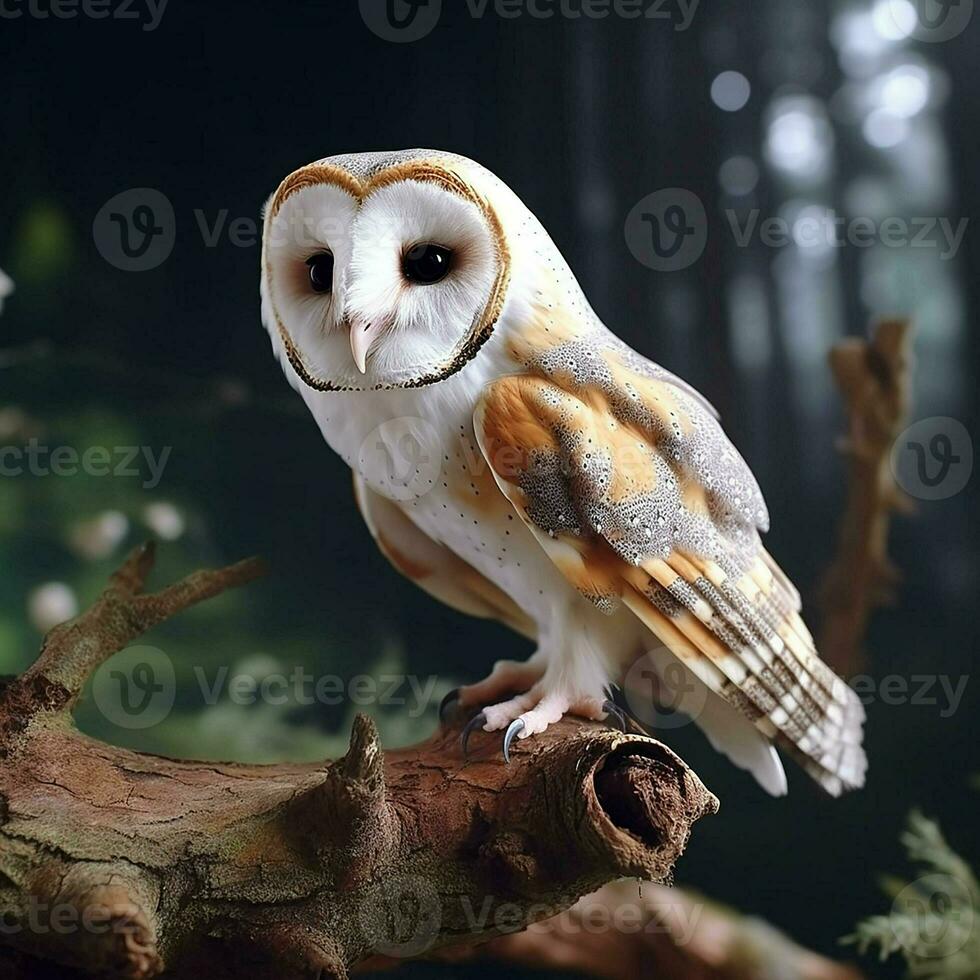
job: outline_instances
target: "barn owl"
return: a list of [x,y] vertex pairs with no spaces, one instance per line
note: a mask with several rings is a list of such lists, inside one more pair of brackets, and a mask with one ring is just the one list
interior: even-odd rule
[[[685,382],[627,347],[602,324],[544,227],[501,180],[470,159],[444,152],[417,150],[333,156],[302,167],[284,179],[265,207],[261,283],[263,321],[288,380],[303,398],[328,443],[353,470],[356,499],[375,542],[395,567],[436,598],[466,613],[498,619],[533,640],[537,648],[526,662],[500,660],[487,678],[457,691],[458,705],[475,713],[465,731],[503,732],[503,755],[569,713],[600,721],[617,713],[611,689],[632,685],[641,659],[656,680],[683,673],[674,706],[693,715],[713,745],[777,796],[787,791],[778,745],[834,796],[864,783],[863,708],[852,690],[820,660],[800,613],[800,596],[760,542],[770,519],[756,479],[724,434],[710,404]],[[396,473],[391,460],[405,458],[405,442],[423,448],[411,473]]]

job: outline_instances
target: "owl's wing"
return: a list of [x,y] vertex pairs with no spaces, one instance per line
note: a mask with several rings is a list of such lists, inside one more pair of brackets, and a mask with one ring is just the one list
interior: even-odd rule
[[[666,708],[696,722],[714,749],[725,756],[736,766],[750,773],[771,796],[780,797],[788,793],[787,777],[781,761],[770,739],[730,703],[714,692],[673,653],[665,646],[653,643],[639,662],[626,672],[622,680],[622,687],[628,704],[643,713],[644,702],[651,702],[649,708]],[[653,717],[643,717],[642,721],[653,731],[657,730],[659,721],[655,711]]]
[[758,531],[768,526],[768,515],[755,479],[705,404],[666,375],[629,362],[609,346],[537,366],[534,373],[504,377],[487,387],[474,416],[476,436],[501,489],[570,583],[600,607],[611,611],[624,603],[698,679],[798,761],[831,794],[862,785],[867,762],[861,746],[864,712],[858,697],[819,658],[800,614],[800,596],[763,548]]
[[477,617],[498,619],[522,635],[534,639],[537,630],[528,616],[498,587],[453,552],[421,531],[395,503],[371,490],[356,472],[354,478],[355,498],[366,524],[381,551],[396,569],[435,598],[457,610]]

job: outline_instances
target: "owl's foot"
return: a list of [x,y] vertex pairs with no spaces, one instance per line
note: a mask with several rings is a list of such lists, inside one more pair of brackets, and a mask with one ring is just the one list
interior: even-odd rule
[[484,709],[471,719],[460,735],[464,756],[471,734],[478,728],[491,732],[506,729],[503,740],[503,753],[505,761],[509,762],[510,748],[515,738],[523,739],[544,731],[552,724],[559,721],[569,713],[593,720],[602,720],[611,716],[622,731],[627,731],[627,721],[622,711],[612,700],[589,697],[576,698],[554,691],[543,695],[538,692],[537,685],[527,693]]
[[545,670],[545,664],[540,654],[536,653],[526,662],[507,660],[500,660],[495,663],[490,674],[479,682],[452,690],[443,699],[439,707],[440,722],[444,723],[456,710],[496,701],[506,694],[516,691],[529,689],[541,679]]
[[527,691],[539,682],[545,673],[546,664],[542,656],[537,653],[524,662],[509,660],[500,660],[495,663],[489,675],[484,680],[459,688],[459,705],[464,708],[496,702],[516,691]]

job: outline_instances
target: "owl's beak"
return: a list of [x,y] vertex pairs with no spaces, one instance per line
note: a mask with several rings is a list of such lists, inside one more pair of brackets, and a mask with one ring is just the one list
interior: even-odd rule
[[373,343],[384,330],[386,325],[383,319],[371,322],[352,318],[350,322],[350,345],[353,359],[361,375],[366,372],[367,358]]

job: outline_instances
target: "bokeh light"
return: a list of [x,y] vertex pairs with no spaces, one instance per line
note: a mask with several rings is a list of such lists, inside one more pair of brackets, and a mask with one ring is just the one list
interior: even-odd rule
[[745,107],[751,96],[751,85],[749,81],[742,73],[735,71],[725,71],[718,75],[714,80],[711,87],[711,98],[718,107],[728,112],[735,112]]

